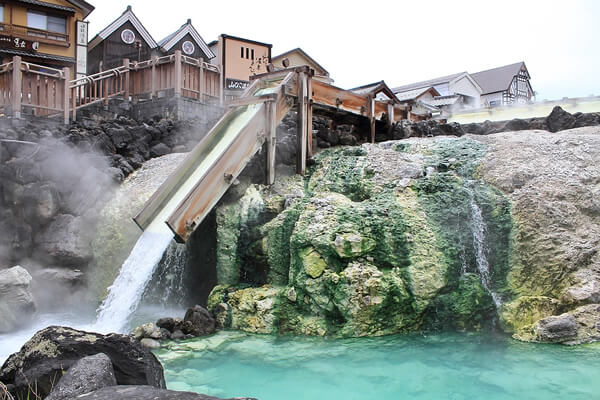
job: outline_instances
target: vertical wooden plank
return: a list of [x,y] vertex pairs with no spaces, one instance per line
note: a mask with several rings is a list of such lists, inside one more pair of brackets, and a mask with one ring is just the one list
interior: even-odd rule
[[125,72],[124,81],[124,97],[126,101],[130,101],[130,72],[129,63],[130,63],[129,59],[125,58],[123,61],[123,65],[127,68]]
[[177,97],[181,96],[182,90],[182,62],[181,51],[176,49],[175,54],[175,65],[174,80],[175,96]]
[[103,84],[103,94],[104,102],[103,102],[105,107],[108,107],[109,101],[109,79],[108,77],[104,79]]
[[297,124],[297,147],[296,174],[305,175],[306,165],[307,143],[307,117],[306,98],[307,80],[305,72],[298,72],[298,101]]
[[277,117],[276,106],[277,108],[277,102],[268,102],[266,105],[266,120],[267,146],[266,179],[266,184],[271,185],[274,183],[275,177],[276,155],[276,139]]
[[13,118],[20,119],[21,117],[21,104],[22,82],[21,60],[21,56],[13,56],[12,97],[12,110]]
[[309,159],[313,157],[313,127],[312,118],[313,114],[312,103],[312,77],[308,74],[307,81],[307,105],[306,103],[307,111],[306,115],[307,125],[307,158]]
[[158,80],[157,70],[158,56],[154,56],[152,60],[151,75],[151,80],[150,84],[151,90],[150,98],[153,99],[156,97],[157,88]]
[[205,67],[204,62],[200,61],[199,76],[199,99],[202,103],[203,102],[206,89],[205,79],[205,75],[204,71]]
[[388,141],[393,139],[393,134],[392,134],[394,122],[394,106],[392,102],[388,102],[387,106],[388,120],[388,129],[387,133],[388,137]]
[[64,122],[65,126],[69,124],[69,97],[70,89],[69,91],[70,81],[70,68],[66,67],[63,70],[62,89],[63,97],[62,102]]

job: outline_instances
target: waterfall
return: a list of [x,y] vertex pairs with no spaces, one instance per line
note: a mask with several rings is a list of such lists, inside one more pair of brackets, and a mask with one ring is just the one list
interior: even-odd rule
[[160,223],[153,222],[142,234],[128,257],[122,265],[119,275],[108,290],[108,295],[98,310],[97,318],[94,329],[103,332],[120,332],[125,328],[130,316],[136,309],[146,287],[164,253],[173,239],[174,235],[165,223],[157,219]]
[[482,285],[490,294],[497,308],[501,305],[502,301],[500,296],[491,289],[491,280],[489,266],[486,253],[487,251],[486,244],[486,235],[487,227],[483,218],[481,210],[475,200],[473,192],[469,189],[468,189],[471,201],[472,232],[473,234],[473,245],[475,250],[476,262]]
[[181,296],[186,293],[185,282],[185,273],[188,255],[186,244],[181,244],[171,243],[165,252],[153,276],[142,297],[143,302],[149,301],[163,305],[179,305],[184,304],[184,298]]

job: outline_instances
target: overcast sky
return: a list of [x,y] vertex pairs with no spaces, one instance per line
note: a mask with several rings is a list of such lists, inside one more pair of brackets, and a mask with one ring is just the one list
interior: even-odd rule
[[600,1],[589,0],[553,1],[520,0],[480,1],[447,0],[381,1],[377,0],[315,1],[266,1],[208,0],[196,1],[174,0],[89,0],[97,9],[87,18],[90,22],[90,38],[123,13],[128,3],[155,39],[159,40],[176,30],[189,18],[206,42],[216,39],[220,32],[273,44],[273,56],[299,46],[329,71],[337,86],[348,88],[384,79],[391,87],[463,71],[475,72],[524,60],[532,77],[531,81],[538,100],[600,95]]

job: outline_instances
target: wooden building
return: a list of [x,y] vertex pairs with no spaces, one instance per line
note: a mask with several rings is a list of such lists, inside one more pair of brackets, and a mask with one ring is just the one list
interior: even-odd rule
[[314,79],[330,84],[333,84],[334,80],[330,76],[329,72],[320,64],[314,59],[308,55],[305,51],[300,48],[295,48],[272,58],[272,64],[277,68],[286,68],[284,65],[284,60],[287,60],[288,67],[293,67],[305,65],[309,65],[315,72]]
[[517,63],[478,72],[471,75],[482,89],[481,104],[490,107],[531,102],[534,96],[534,92],[530,83],[530,76],[524,62]]
[[86,1],[78,0],[71,1],[61,0],[32,0],[10,1],[0,2],[0,55],[2,63],[11,62],[14,56],[20,56],[23,61],[58,69],[69,67],[72,75],[85,73],[87,58],[87,22],[83,21],[95,8]]
[[191,23],[191,19],[188,19],[186,23],[181,26],[178,30],[158,42],[159,50],[162,55],[172,54],[177,50],[181,50],[184,55],[198,59],[201,59],[206,62],[216,57],[215,55]]
[[132,61],[143,61],[151,59],[156,54],[158,45],[150,34],[133,12],[129,5],[123,14],[101,31],[89,42],[88,51],[88,74],[93,74],[105,70],[114,68],[123,65],[123,59],[127,58]]
[[267,72],[266,66],[271,62],[271,55],[272,45],[256,41],[224,34],[221,34],[217,40],[209,43],[209,47],[216,56],[211,61],[212,64],[217,65],[221,68],[223,93],[226,99],[238,97],[249,84],[251,76]]

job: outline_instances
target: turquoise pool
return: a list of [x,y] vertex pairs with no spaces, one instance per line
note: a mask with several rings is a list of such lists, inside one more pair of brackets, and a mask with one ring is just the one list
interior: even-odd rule
[[168,388],[176,390],[193,391],[221,397],[250,396],[263,400],[333,399],[355,400],[362,399],[384,400],[413,399],[480,399],[583,400],[600,399],[600,345],[588,345],[573,347],[521,343],[505,337],[486,334],[465,334],[447,333],[336,340],[319,338],[262,336],[230,332],[222,332],[208,338],[170,344],[156,353],[164,366]]

